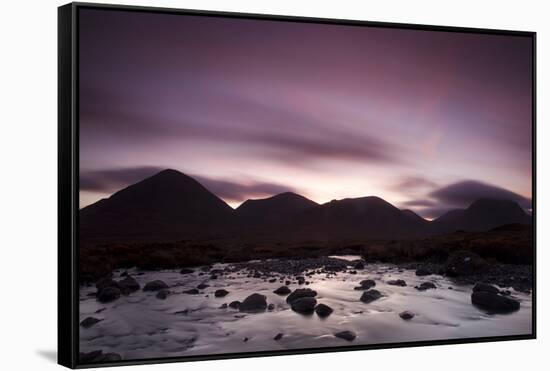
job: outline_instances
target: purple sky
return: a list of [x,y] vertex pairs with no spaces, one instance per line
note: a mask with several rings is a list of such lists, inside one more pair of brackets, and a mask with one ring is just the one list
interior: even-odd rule
[[194,177],[234,207],[248,198],[263,198],[289,189],[320,203],[336,199],[377,195],[400,207],[411,209],[431,218],[452,207],[464,207],[478,196],[509,195],[528,209],[531,196],[531,41],[529,37],[488,35],[251,20],[83,9],[80,16],[80,115],[81,207],[91,203],[164,168],[174,168]]

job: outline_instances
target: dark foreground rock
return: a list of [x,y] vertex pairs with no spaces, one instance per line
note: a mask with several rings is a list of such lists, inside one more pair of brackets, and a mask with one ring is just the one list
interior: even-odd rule
[[274,289],[274,293],[278,295],[285,296],[283,295],[287,295],[292,291],[286,286],[282,286],[275,290]]
[[162,289],[166,289],[169,287],[168,286],[164,281],[160,280],[157,280],[149,282],[144,286],[143,291],[157,291]]
[[183,268],[182,270],[181,268],[180,274],[190,274],[194,272],[194,270],[187,268]]
[[415,273],[416,276],[425,276],[433,274],[429,270],[421,268],[422,269],[417,269]]
[[280,340],[283,336],[283,333],[278,333],[273,339],[276,341]]
[[353,288],[356,290],[368,290],[376,285],[375,281],[371,279],[365,279],[367,280],[362,280],[357,287]]
[[195,295],[199,294],[199,290],[197,288],[193,288],[191,289],[182,291],[183,294],[186,294]]
[[235,309],[239,309],[241,302],[239,301],[234,301],[228,304],[229,307]]
[[476,283],[474,287],[473,288],[473,292],[476,292],[483,291],[492,293],[497,294],[499,293],[499,289],[492,285],[491,285],[484,283]]
[[90,328],[90,327],[103,320],[92,317],[88,317],[84,319],[84,320],[80,322],[80,326],[84,328]]
[[112,362],[119,361],[122,359],[120,355],[116,353],[105,353],[101,350],[98,350],[86,353],[82,352],[79,353],[79,361],[84,364],[89,363]]
[[329,316],[333,311],[333,309],[327,305],[320,303],[322,304],[318,304],[315,308],[315,311],[318,316],[322,318],[325,318]]
[[405,319],[403,320],[408,320],[412,319],[415,315],[415,314],[409,311],[404,311],[400,313],[399,314],[400,318]]
[[390,280],[386,282],[388,285],[399,286],[403,287],[407,286],[406,282],[405,281],[401,279],[396,279],[398,280]]
[[156,295],[156,298],[163,300],[165,300],[171,293],[169,289],[162,289],[158,291]]
[[356,338],[356,334],[354,332],[350,331],[342,331],[335,334],[334,335],[335,337],[343,339],[348,341],[352,341]]
[[290,304],[295,300],[300,298],[307,297],[313,297],[317,296],[317,292],[314,290],[308,288],[305,288],[301,289],[297,289],[290,294],[286,299],[286,302]]
[[477,306],[488,311],[498,313],[506,313],[513,312],[519,310],[520,306],[519,301],[509,297],[500,295],[492,292],[486,291],[478,291],[472,293],[471,298],[472,304]]
[[424,282],[419,285],[420,286],[415,286],[416,289],[420,291],[425,291],[429,289],[435,289],[437,288],[435,284],[431,282]]
[[132,277],[128,275],[122,280],[118,281],[118,286],[123,294],[128,295],[133,292],[137,291],[141,288],[140,287],[139,283]]
[[223,289],[219,289],[215,291],[214,296],[217,297],[224,297],[228,294],[230,293],[227,290]]
[[296,312],[303,314],[309,314],[313,313],[314,310],[317,303],[317,300],[313,297],[303,297],[293,300],[291,303],[291,309]]
[[265,311],[267,307],[266,296],[256,293],[254,293],[243,300],[243,302],[239,306],[239,311],[244,312],[256,312]]
[[478,255],[472,252],[468,251],[458,251],[451,254],[448,258],[444,268],[447,275],[452,277],[463,276],[479,273],[486,271],[488,267],[488,265],[486,261]]
[[95,286],[96,286],[98,292],[105,288],[110,287],[114,287],[118,288],[119,287],[117,282],[111,278],[103,278],[96,282]]
[[383,296],[379,291],[375,289],[370,289],[372,290],[365,291],[360,298],[361,301],[368,304],[382,297]]
[[103,303],[111,302],[118,299],[121,295],[121,290],[117,287],[106,287],[98,292],[97,295],[97,300]]

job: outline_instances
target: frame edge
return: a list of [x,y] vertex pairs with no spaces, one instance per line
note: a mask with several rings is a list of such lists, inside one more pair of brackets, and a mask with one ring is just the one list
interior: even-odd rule
[[75,326],[77,322],[75,300],[79,299],[74,296],[74,287],[76,280],[76,270],[73,237],[73,179],[74,175],[72,162],[74,143],[73,139],[74,95],[74,27],[75,23],[74,14],[74,5],[70,3],[58,8],[58,232],[58,327],[57,341],[58,353],[57,363],[66,367],[75,368],[77,364],[78,345]]

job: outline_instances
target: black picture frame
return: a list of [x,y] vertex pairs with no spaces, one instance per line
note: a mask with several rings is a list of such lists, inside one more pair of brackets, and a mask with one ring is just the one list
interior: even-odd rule
[[[58,8],[58,363],[69,368],[80,368],[210,360],[331,352],[440,345],[536,339],[536,300],[537,296],[536,281],[536,124],[536,32],[394,23],[273,15],[179,9],[87,3],[71,3]],[[79,36],[79,10],[90,8],[111,11],[124,11],[216,17],[341,25],[438,31],[483,34],[512,35],[530,38],[532,45],[532,154],[532,193],[533,197],[532,224],[534,251],[532,304],[532,333],[524,335],[483,337],[429,341],[414,341],[403,343],[392,343],[361,345],[350,345],[326,348],[317,348],[192,356],[119,361],[96,364],[79,364],[78,359],[78,336],[79,330],[78,315],[78,270],[79,252],[78,248],[79,152],[79,79]]]

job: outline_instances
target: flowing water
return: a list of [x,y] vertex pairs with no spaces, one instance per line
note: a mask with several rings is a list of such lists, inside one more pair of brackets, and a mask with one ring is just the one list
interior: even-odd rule
[[[289,288],[307,287],[318,291],[317,302],[330,306],[334,311],[328,318],[322,319],[315,314],[303,316],[291,310],[283,297],[272,292],[282,285],[279,280],[271,283],[264,279],[248,277],[246,271],[227,273],[212,281],[209,275],[199,275],[200,269],[186,275],[180,274],[178,270],[140,271],[133,269],[127,270],[142,286],[153,280],[162,280],[168,284],[173,293],[164,300],[157,299],[154,293],[141,290],[104,305],[88,294],[96,292],[95,287],[82,287],[80,291],[80,320],[90,316],[103,320],[88,329],[80,327],[80,352],[88,352],[99,349],[120,354],[123,359],[133,359],[295,349],[449,339],[526,334],[532,333],[531,296],[511,289],[512,296],[521,302],[520,310],[510,314],[490,314],[472,305],[470,298],[473,286],[456,284],[444,277],[436,275],[417,277],[414,270],[403,270],[396,266],[384,264],[369,264],[355,274],[341,273],[327,278],[326,274],[315,274],[307,278],[309,285],[290,284]],[[273,310],[260,313],[243,313],[231,308],[221,309],[220,305],[237,300],[241,301],[253,292],[267,295],[267,302],[275,305]],[[362,279],[375,279],[377,289],[385,296],[367,305],[359,300],[362,291],[353,290]],[[354,331],[358,337],[351,342],[335,337],[335,333],[344,330]],[[181,292],[193,288],[202,283],[211,285],[196,296]],[[419,292],[414,286],[427,281],[433,282],[438,288]],[[387,285],[386,280],[404,279],[407,287]],[[398,314],[406,309],[416,316],[407,321],[400,318]],[[223,298],[214,298],[214,291],[223,288],[230,292]],[[226,264],[217,264],[212,268],[224,269]],[[279,333],[284,335],[279,341],[272,338]],[[342,258],[351,260],[359,257],[347,256]],[[113,276],[117,276],[123,271],[115,271]],[[285,275],[273,273],[278,278]]]

